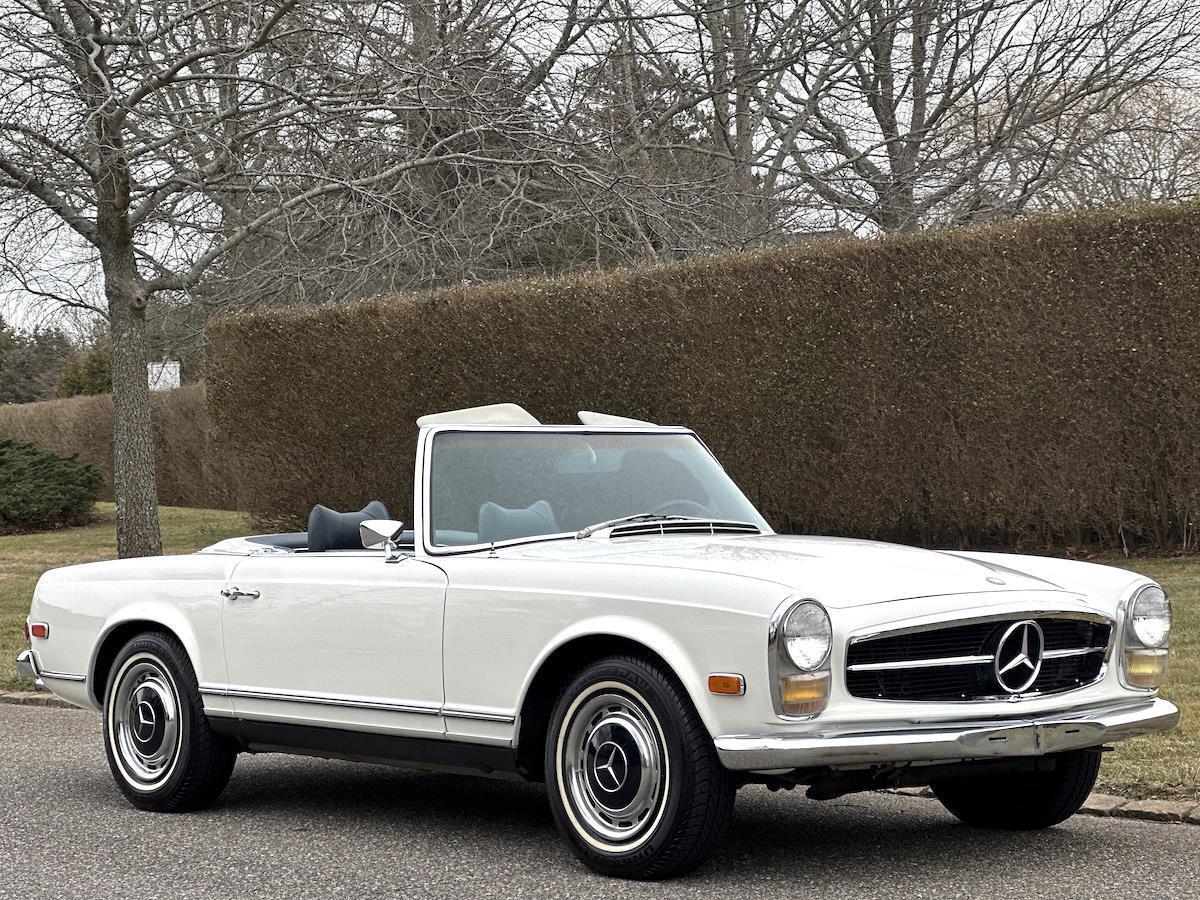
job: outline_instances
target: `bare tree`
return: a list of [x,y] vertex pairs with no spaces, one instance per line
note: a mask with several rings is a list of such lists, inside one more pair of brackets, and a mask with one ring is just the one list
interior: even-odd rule
[[[1059,159],[1054,134],[1029,136],[1042,147],[1043,164],[1019,178],[1019,183],[1028,185],[1024,198],[1016,197],[1008,204],[1036,210],[1074,209],[1135,203],[1183,202],[1200,198],[1200,97],[1195,88],[1152,83],[1126,96],[1123,101],[1091,116],[1070,129],[1078,136],[1076,147]],[[1033,153],[1022,153],[1027,168]]]
[[[651,245],[691,249],[772,241],[819,226],[871,231],[897,231],[1016,215],[1043,202],[1066,169],[1096,146],[1096,123],[1150,86],[1178,80],[1195,67],[1200,9],[1192,0],[805,0],[619,0],[611,20],[589,32],[584,43],[605,77],[591,90],[609,92],[611,167],[640,174],[645,190],[629,201]],[[653,215],[665,197],[678,202],[677,186],[687,179],[694,198],[715,214],[686,216],[698,230],[682,234],[678,215]]]
[[[318,240],[367,208],[401,210],[414,184],[432,192],[437,178],[474,163],[509,167],[513,172],[562,163],[553,155],[539,155],[540,137],[525,110],[509,94],[534,89],[587,28],[596,11],[581,0],[570,0],[536,23],[520,5],[482,1],[452,6],[437,0],[327,3],[99,0],[5,0],[0,6],[0,190],[6,199],[6,263],[30,287],[68,305],[88,301],[37,282],[38,260],[20,254],[27,237],[70,231],[80,263],[94,262],[103,274],[104,307],[112,338],[119,553],[123,556],[160,553],[146,368],[146,310],[155,298],[178,303],[204,294],[205,282],[253,238],[270,235],[286,246],[298,221]],[[440,28],[449,22],[460,35],[458,67],[477,72],[468,94],[442,91],[428,77],[446,64],[433,58]],[[508,80],[488,77],[497,58],[513,69]],[[518,48],[512,38],[521,25],[533,28]]]
[[[813,11],[815,28],[826,30],[830,22],[840,24],[839,34],[818,53],[809,53],[780,93],[791,103],[771,116],[779,149],[777,167],[831,207],[882,231],[906,231],[926,225],[972,221],[979,209],[1021,208],[1023,199],[1047,181],[1034,171],[1052,156],[1033,136],[1055,132],[1056,158],[1068,158],[1087,141],[1073,126],[1118,104],[1126,96],[1192,62],[1200,20],[1200,7],[1184,0],[868,0],[823,0]],[[1035,175],[1028,185],[1015,172]]]

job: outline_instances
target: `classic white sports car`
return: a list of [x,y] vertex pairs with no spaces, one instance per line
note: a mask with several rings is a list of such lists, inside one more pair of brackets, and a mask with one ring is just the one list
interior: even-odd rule
[[421,418],[411,531],[374,501],[355,514],[314,508],[307,532],[229,539],[191,555],[92,563],[48,571],[35,589],[20,670],[66,700],[103,713],[105,749],[115,782],[135,806],[156,812],[195,809],[212,803],[228,781],[238,752],[282,751],[545,781],[554,818],[575,854],[597,872],[640,879],[676,875],[700,864],[718,840],[740,785],[804,786],[815,799],[892,786],[929,785],[951,813],[972,826],[1044,829],[1075,814],[1095,781],[1104,744],[1174,726],[1179,711],[1156,694],[1166,672],[1171,608],[1160,586],[1129,571],[1072,561],[988,553],[937,552],[868,541],[775,534],[691,430],[584,412],[578,425],[542,425],[520,407],[501,404]]

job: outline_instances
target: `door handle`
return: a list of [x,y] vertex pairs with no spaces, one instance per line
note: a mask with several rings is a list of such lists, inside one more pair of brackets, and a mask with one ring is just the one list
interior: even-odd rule
[[257,599],[260,597],[260,592],[256,590],[250,591],[243,591],[236,587],[229,587],[221,590],[221,595],[230,600],[236,600],[240,598]]

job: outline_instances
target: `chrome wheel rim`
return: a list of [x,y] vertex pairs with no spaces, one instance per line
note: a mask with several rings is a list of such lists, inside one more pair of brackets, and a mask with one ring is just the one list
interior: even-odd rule
[[153,790],[169,778],[177,760],[181,743],[181,735],[178,694],[173,680],[161,662],[149,654],[139,654],[127,660],[117,677],[109,703],[109,733],[120,768],[128,781],[140,790]]
[[669,780],[668,761],[661,727],[645,699],[627,687],[614,682],[594,685],[577,697],[563,723],[559,739],[559,784],[570,815],[582,837],[603,850],[631,850],[652,835],[662,813]]

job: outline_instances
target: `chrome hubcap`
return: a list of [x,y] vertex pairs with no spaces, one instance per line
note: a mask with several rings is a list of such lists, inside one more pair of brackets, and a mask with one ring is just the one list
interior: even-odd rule
[[122,767],[130,778],[143,786],[152,785],[168,776],[178,754],[180,743],[179,705],[175,688],[169,675],[155,659],[146,656],[130,660],[119,677],[110,702],[110,725],[114,742]]
[[560,744],[561,783],[573,815],[588,833],[606,843],[622,845],[622,850],[649,834],[658,817],[666,790],[667,765],[663,739],[658,723],[640,699],[622,690],[620,684],[595,685],[575,703],[563,726]]

